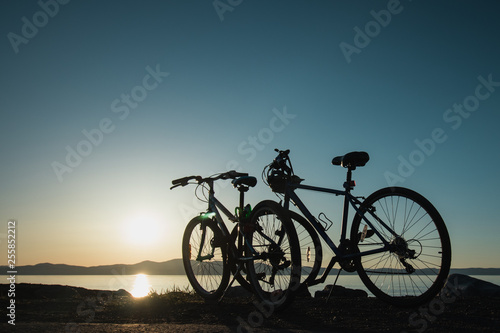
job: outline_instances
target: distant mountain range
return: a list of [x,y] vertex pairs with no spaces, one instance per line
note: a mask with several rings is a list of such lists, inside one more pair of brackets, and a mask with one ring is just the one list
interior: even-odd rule
[[[158,275],[184,275],[185,271],[182,263],[182,259],[174,259],[164,262],[145,261],[135,264],[121,264],[94,266],[89,267],[60,264],[43,263],[34,265],[16,266],[17,275],[133,275],[137,274]],[[0,266],[0,272],[6,272],[10,270],[5,266]]]
[[[175,259],[162,262],[145,261],[135,264],[123,264],[92,266],[90,267],[59,264],[44,263],[33,265],[20,266],[16,267],[17,275],[133,275],[137,274],[158,275],[185,275],[182,259]],[[450,270],[450,274],[454,273],[468,275],[500,275],[500,268],[458,268]],[[6,266],[0,266],[0,272],[5,272],[0,274],[6,274],[10,269]],[[333,268],[330,274],[335,274],[339,271]]]

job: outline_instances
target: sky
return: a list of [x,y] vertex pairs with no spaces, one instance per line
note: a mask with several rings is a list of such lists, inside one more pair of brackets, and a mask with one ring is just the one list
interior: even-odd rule
[[[206,207],[195,199],[194,186],[169,190],[173,179],[194,174],[205,176],[234,169],[256,176],[260,183],[246,195],[249,203],[276,198],[261,180],[261,170],[275,158],[274,148],[290,149],[294,171],[309,184],[341,189],[346,170],[330,164],[332,157],[354,151],[367,151],[371,161],[354,172],[355,195],[366,196],[380,188],[392,185],[408,187],[427,197],[441,213],[451,236],[453,254],[452,267],[498,267],[500,223],[496,214],[499,180],[500,66],[498,4],[493,2],[401,0],[379,1],[262,1],[236,0],[198,1],[3,1],[0,13],[1,94],[0,105],[0,250],[7,254],[7,221],[16,219],[16,265],[28,265],[46,262],[88,266],[146,261],[163,261],[181,257],[181,239],[186,223]],[[337,197],[306,196],[315,216],[324,211],[334,224],[330,231],[333,241],[338,240],[341,213]],[[216,192],[230,210],[237,205],[237,193],[226,180]]]

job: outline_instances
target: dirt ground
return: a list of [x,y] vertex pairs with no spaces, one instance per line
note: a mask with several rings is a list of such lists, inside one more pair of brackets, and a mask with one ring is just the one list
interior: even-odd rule
[[[136,299],[107,291],[100,291],[75,288],[52,296],[40,291],[48,286],[37,285],[19,285],[16,290],[15,327],[6,323],[9,318],[5,316],[0,326],[0,331],[37,332],[263,332],[291,332],[295,333],[312,332],[499,332],[500,322],[500,298],[476,299],[463,299],[456,297],[445,299],[437,298],[427,305],[416,309],[406,309],[396,308],[371,297],[347,298],[333,297],[327,304],[325,299],[309,297],[299,297],[285,310],[277,313],[271,309],[262,307],[251,297],[236,297],[224,299],[221,303],[208,304],[196,295],[180,292],[173,292],[162,295],[154,294],[140,299]],[[0,300],[4,310],[9,300],[5,292],[7,285],[0,285]]]

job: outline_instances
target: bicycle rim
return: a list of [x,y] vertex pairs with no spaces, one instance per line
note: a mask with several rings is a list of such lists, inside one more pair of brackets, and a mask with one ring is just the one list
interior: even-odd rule
[[300,287],[300,251],[297,236],[292,224],[283,213],[283,209],[276,202],[268,201],[256,206],[252,213],[251,222],[256,226],[249,239],[250,243],[257,252],[257,258],[247,263],[247,272],[256,296],[275,310],[283,309],[293,300],[294,292]]
[[187,227],[184,234],[182,247],[183,253],[183,262],[187,277],[195,291],[201,296],[207,300],[217,299],[221,297],[229,281],[229,270],[227,264],[227,256],[225,246],[222,241],[222,235],[215,222],[211,220],[198,217],[191,220]]
[[[361,207],[362,213],[373,225],[380,234],[391,246],[391,251],[384,252],[363,256],[356,261],[358,274],[368,289],[376,296],[393,305],[412,307],[425,303],[437,295],[442,287],[449,272],[451,261],[451,248],[447,229],[440,215],[430,202],[416,192],[403,188],[385,188],[374,193],[367,198]],[[383,247],[381,239],[357,213],[352,223],[351,240],[355,240],[360,253]],[[390,227],[395,233],[394,235],[366,211],[373,208],[375,215]]]

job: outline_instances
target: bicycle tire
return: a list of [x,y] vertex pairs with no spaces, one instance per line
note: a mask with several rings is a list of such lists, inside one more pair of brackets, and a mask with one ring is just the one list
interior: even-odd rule
[[[369,235],[364,241],[360,239],[364,229],[362,215],[366,216],[383,237],[391,244],[392,248],[390,251],[359,257],[355,262],[358,274],[365,285],[375,296],[392,305],[403,307],[416,307],[429,301],[437,295],[443,286],[448,275],[451,263],[451,245],[447,229],[441,216],[434,206],[421,195],[414,191],[399,187],[392,187],[379,190],[370,195],[363,203],[360,208],[360,214],[355,215],[351,230],[351,240],[355,240],[357,250],[361,252],[381,247],[380,238],[375,234]],[[375,214],[389,225],[396,232],[397,236],[392,235],[383,229],[382,225],[366,212],[374,207]]]
[[227,258],[226,245],[224,241],[222,233],[214,220],[200,216],[192,219],[187,225],[183,236],[182,247],[183,263],[185,271],[189,281],[196,293],[208,301],[213,300],[218,300],[223,294],[229,282],[230,272],[227,262]]
[[309,221],[299,214],[290,210],[289,214],[296,230],[300,246],[301,258],[301,283],[307,286],[315,280],[321,268],[323,254],[321,242],[319,235]]
[[[256,296],[260,301],[274,311],[282,310],[292,302],[295,292],[300,288],[300,267],[301,261],[299,244],[295,229],[286,211],[276,202],[266,200],[256,205],[250,217],[250,222],[255,230],[249,232],[246,236],[248,241],[257,252],[257,256],[247,263],[247,274]],[[246,251],[247,256],[254,256],[248,245]],[[272,240],[270,242],[266,237]]]

